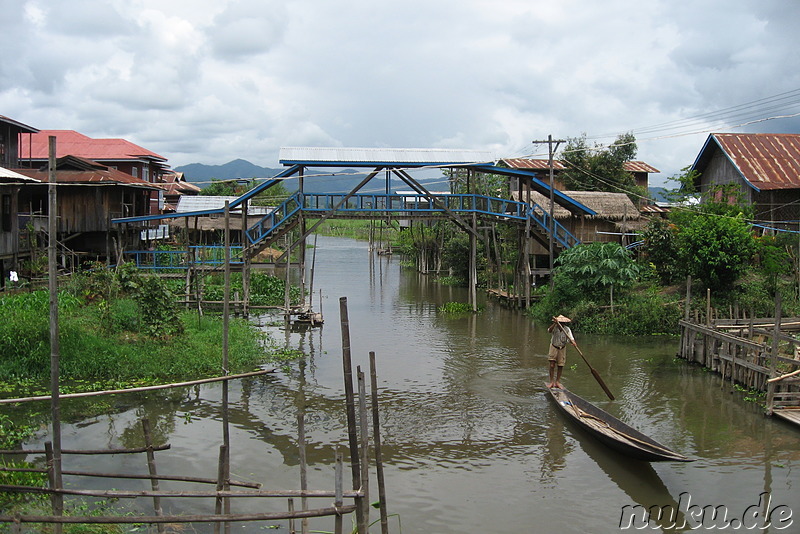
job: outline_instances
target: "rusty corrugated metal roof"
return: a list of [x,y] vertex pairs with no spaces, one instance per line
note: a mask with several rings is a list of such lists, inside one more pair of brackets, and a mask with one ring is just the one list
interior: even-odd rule
[[[514,158],[501,160],[511,168],[516,169],[549,170],[549,160],[545,159]],[[642,161],[628,161],[623,164],[623,168],[629,172],[659,173],[660,171],[654,167]],[[563,170],[567,167],[561,162],[554,159],[553,166],[554,170]]]
[[[56,183],[88,184],[117,184],[158,189],[156,185],[118,170],[109,168],[90,160],[70,155],[58,159],[56,163]],[[45,169],[17,169],[16,172],[44,183],[49,181],[49,172]]]
[[800,135],[796,134],[710,134],[746,180],[759,190],[800,189]]
[[624,169],[630,172],[659,173],[661,172],[654,167],[642,161],[635,160],[633,161],[628,161],[623,164]]
[[[516,169],[545,170],[549,170],[549,159],[544,159],[513,158],[511,159],[505,159],[501,161],[511,168]],[[557,160],[554,160],[553,165],[554,170],[562,170],[565,168],[563,164]]]

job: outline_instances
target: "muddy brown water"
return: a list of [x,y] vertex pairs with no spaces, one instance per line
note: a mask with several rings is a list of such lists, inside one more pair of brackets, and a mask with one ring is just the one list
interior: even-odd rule
[[[629,460],[605,448],[563,419],[546,395],[548,333],[520,312],[486,300],[482,314],[450,318],[436,311],[443,302],[468,300],[465,290],[435,284],[430,278],[400,266],[400,256],[371,256],[365,243],[341,238],[319,238],[316,252],[314,308],[326,317],[323,328],[286,332],[268,317],[258,318],[277,343],[304,350],[308,360],[270,375],[229,384],[232,476],[274,489],[298,489],[297,412],[305,411],[310,489],[333,489],[334,447],[347,445],[343,397],[339,297],[347,297],[353,365],[368,371],[368,352],[376,352],[387,497],[391,532],[420,533],[551,532],[616,532],[641,509],[681,504],[695,523],[671,525],[669,518],[639,531],[687,531],[698,522],[721,531],[725,521],[745,519],[760,526],[758,512],[772,511],[775,524],[758,532],[800,532],[800,429],[763,416],[760,407],[714,374],[675,359],[677,338],[620,338],[576,334],[580,347],[617,398],[610,402],[576,352],[570,349],[563,383],[573,391],[673,449],[695,459],[692,463],[645,463]],[[64,425],[62,441],[65,449],[139,446],[142,442],[138,419],[149,416],[159,441],[171,443],[170,450],[156,453],[159,473],[215,477],[219,444],[222,440],[221,385],[207,385],[159,393],[120,395],[109,400],[109,414]],[[146,473],[143,456],[65,457],[64,469]],[[162,503],[167,513],[195,514],[213,512],[213,500],[167,499]],[[69,487],[147,489],[145,482],[66,477]],[[284,499],[235,501],[233,512],[254,512],[286,509]],[[287,532],[287,522],[233,524],[233,532]],[[311,530],[333,531],[332,519],[312,520]],[[161,489],[199,489],[179,482],[161,482]],[[39,447],[48,436],[44,431],[24,447]],[[196,524],[188,532],[211,532],[210,525]],[[702,507],[728,513],[712,520]],[[138,510],[148,514],[147,501],[139,501]],[[329,506],[329,498],[311,504]],[[796,516],[787,520],[786,509]]]

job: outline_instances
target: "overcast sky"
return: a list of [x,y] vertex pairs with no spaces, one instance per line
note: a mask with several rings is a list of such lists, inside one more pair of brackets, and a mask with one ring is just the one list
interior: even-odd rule
[[491,150],[499,157],[547,156],[547,146],[531,144],[535,140],[587,136],[591,143],[608,143],[621,133],[633,132],[638,142],[638,157],[663,171],[651,180],[657,185],[691,164],[711,131],[800,133],[800,117],[763,120],[800,113],[800,57],[797,34],[800,23],[800,4],[795,0],[603,0],[407,0],[390,2],[355,0],[0,0],[0,113],[39,129],[73,129],[92,137],[122,137],[165,156],[173,167],[191,163],[221,164],[237,158],[276,168],[280,146],[451,148]]

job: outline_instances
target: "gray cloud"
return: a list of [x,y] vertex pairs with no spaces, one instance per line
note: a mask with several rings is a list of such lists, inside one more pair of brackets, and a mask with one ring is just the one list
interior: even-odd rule
[[[595,142],[610,142],[620,133],[668,123],[674,125],[641,130],[639,157],[671,175],[692,162],[711,128],[733,128],[737,121],[674,127],[676,121],[800,87],[800,57],[795,52],[798,11],[791,2],[730,3],[719,0],[697,0],[691,10],[676,9],[673,2],[612,0],[598,4],[572,0],[555,3],[538,0],[479,1],[327,2],[319,0],[131,0],[125,3],[102,0],[0,0],[0,46],[11,60],[0,62],[0,112],[36,127],[77,129],[90,136],[122,136],[168,157],[173,165],[195,162],[222,163],[240,157],[265,166],[276,166],[278,147],[292,145],[446,147],[493,149],[500,157],[543,153],[530,142],[547,136],[576,137],[586,132]],[[796,118],[750,124],[746,131],[799,131]],[[793,110],[789,103],[774,114]]]

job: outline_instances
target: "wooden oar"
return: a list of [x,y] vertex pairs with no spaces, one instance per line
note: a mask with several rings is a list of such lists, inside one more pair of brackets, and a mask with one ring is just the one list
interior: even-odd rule
[[570,336],[567,335],[563,327],[559,321],[555,321],[559,328],[567,337],[583,359],[583,360],[589,368],[592,374],[609,398],[611,401],[616,399],[604,382],[597,371],[590,364],[575,341],[570,339]]

